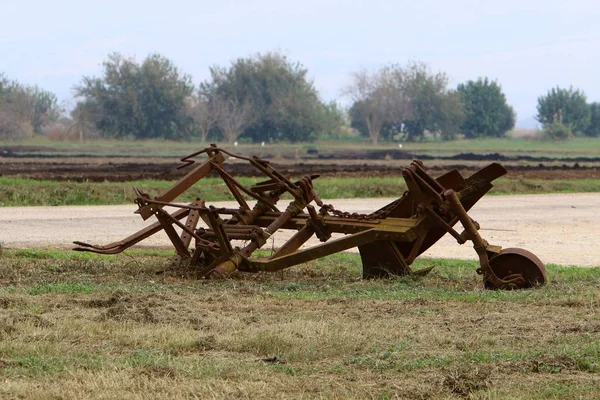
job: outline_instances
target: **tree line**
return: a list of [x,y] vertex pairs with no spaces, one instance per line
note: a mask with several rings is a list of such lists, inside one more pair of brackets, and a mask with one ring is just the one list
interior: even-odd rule
[[[501,137],[515,126],[516,116],[498,82],[485,78],[467,81],[452,89],[446,72],[434,72],[423,62],[411,62],[405,65],[391,64],[374,71],[359,71],[352,74],[349,85],[342,92],[352,100],[347,111],[335,102],[326,103],[321,100],[306,68],[277,51],[237,59],[228,66],[214,66],[210,68],[210,78],[195,86],[190,75],[184,73],[167,58],[157,54],[150,55],[140,62],[117,53],[109,55],[103,63],[101,77],[86,77],[74,88],[77,102],[68,115],[64,114],[54,95],[37,87],[27,87],[0,75],[0,139],[30,137],[34,134],[56,130],[73,137],[138,138],[222,140],[229,142],[243,140],[255,142],[312,141],[318,138],[340,138],[355,132],[377,143],[381,140],[417,141],[428,137],[450,140],[462,135],[467,138]],[[588,104],[584,93],[578,90],[554,88],[538,100],[538,118],[548,136],[556,139],[577,135],[600,136],[600,108],[598,103]]]
[[52,123],[58,119],[61,111],[56,97],[53,93],[43,90],[36,86],[25,86],[14,80],[8,79],[5,75],[0,73],[0,138],[5,139],[11,139],[32,137],[36,133],[42,133],[44,127]]
[[550,138],[557,139],[565,139],[575,135],[582,136],[596,137],[600,136],[600,103],[596,102],[588,103],[585,93],[579,89],[554,87],[546,95],[542,96],[538,99],[537,112],[537,119],[544,127],[544,131]]

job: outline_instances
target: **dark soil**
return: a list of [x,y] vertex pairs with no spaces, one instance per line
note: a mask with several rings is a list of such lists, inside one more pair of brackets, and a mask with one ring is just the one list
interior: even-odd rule
[[[489,154],[479,155],[470,153],[447,157],[433,157],[425,155],[415,155],[401,150],[385,151],[376,150],[368,151],[344,150],[336,153],[330,151],[300,156],[289,154],[279,155],[261,154],[262,158],[272,160],[272,164],[284,175],[296,177],[317,173],[323,176],[349,176],[353,177],[382,176],[401,176],[402,169],[407,166],[412,159],[423,159],[427,167],[438,174],[455,168],[465,172],[474,171],[491,162],[500,161],[509,171],[509,177],[537,179],[600,179],[600,158],[567,158],[553,159],[545,157],[531,157],[527,156],[509,157],[498,154]],[[105,181],[122,182],[146,179],[159,180],[173,180],[181,178],[190,168],[176,169],[180,164],[177,159],[170,157],[152,157],[126,156],[106,157],[74,155],[44,155],[37,152],[30,153],[31,149],[0,149],[0,176],[6,176],[64,181]],[[233,176],[263,176],[260,172],[247,163],[235,162],[227,162],[227,168]]]

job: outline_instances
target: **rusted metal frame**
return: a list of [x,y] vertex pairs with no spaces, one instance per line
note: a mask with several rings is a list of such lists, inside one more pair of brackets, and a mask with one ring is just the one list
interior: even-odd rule
[[213,212],[209,210],[206,213],[207,218],[209,219],[210,225],[214,233],[220,248],[219,253],[223,255],[231,253],[233,250],[229,239],[227,236],[227,234],[223,228],[222,220],[216,218]]
[[412,264],[417,257],[426,237],[426,235],[421,234],[423,235],[418,235],[407,257],[406,258],[406,263],[411,264]]
[[[200,214],[199,210],[191,210],[186,221],[185,225],[189,230],[193,232],[196,228],[198,224],[200,218]],[[180,237],[184,245],[188,248],[193,237],[188,231],[183,230]],[[204,206],[204,200],[199,198],[191,204],[191,206],[200,207]]]
[[365,244],[376,240],[376,232],[372,229],[355,234],[330,241],[323,244],[312,247],[308,249],[294,252],[280,257],[263,260],[259,259],[251,259],[247,261],[247,272],[253,272],[268,271],[272,272],[310,261]]
[[180,161],[184,164],[177,167],[177,169],[182,169],[188,166],[195,164],[196,160],[191,159],[201,154],[207,153],[205,154],[207,154],[209,158],[213,155],[215,150],[221,150],[215,145],[217,144],[210,144],[210,146],[208,147],[193,153],[187,155],[180,159]]
[[302,197],[309,203],[314,200],[317,205],[323,206],[323,202],[314,188],[312,184],[313,177],[319,177],[319,175],[313,175],[311,176],[305,176],[296,183],[303,195]]
[[303,198],[298,197],[288,205],[285,211],[279,214],[263,231],[266,237],[258,237],[252,241],[243,248],[237,252],[234,252],[228,260],[222,263],[215,268],[214,272],[219,275],[226,275],[231,273],[238,269],[253,252],[264,245],[267,239],[297,214],[300,213],[306,204]]
[[191,259],[190,258],[188,266],[194,266],[198,265],[198,264],[200,257],[204,252],[204,250],[198,247],[194,249]]
[[[231,240],[250,240],[258,235],[262,235],[263,233],[262,229],[261,229],[255,225],[231,225],[223,224],[222,226],[225,232],[227,237]],[[214,231],[210,229],[202,231],[202,236],[215,237],[216,235]],[[210,226],[210,222],[206,225]]]
[[487,244],[480,235],[473,222],[463,207],[459,198],[454,190],[447,190],[444,194],[454,212],[463,225],[468,234],[469,238],[474,243],[474,248],[479,257],[481,270],[488,281],[496,288],[501,288],[522,287],[524,284],[524,279],[522,275],[518,274],[507,277],[509,279],[501,279],[495,274],[490,265],[487,250]]
[[[117,254],[162,230],[162,223],[157,222],[125,238],[120,241],[111,243],[103,246],[97,246],[79,241],[75,241],[74,244],[81,246],[72,249],[76,251],[87,251],[102,254]],[[170,216],[178,220],[187,217],[190,211],[189,209],[179,209]]]
[[182,169],[194,164],[195,164],[196,161],[191,159],[193,158],[208,151],[205,149],[198,151],[185,156],[179,160],[184,164],[176,167],[176,169]]
[[228,188],[238,203],[243,209],[250,210],[250,208],[238,189],[235,185],[239,185],[235,179],[228,174],[221,168],[215,164],[213,164],[213,168],[215,168],[218,172]]
[[225,160],[221,153],[217,153],[206,161],[189,172],[169,189],[161,195],[155,198],[155,200],[166,202],[170,202],[186,191],[198,181],[208,175],[212,171],[215,164],[222,164]]
[[314,232],[321,242],[325,242],[331,237],[331,233],[327,226],[323,221],[323,215],[318,215],[315,209],[312,205],[307,205],[307,209],[309,212],[309,218],[310,216],[309,222],[312,227]]
[[[224,255],[226,256],[221,256],[216,259],[207,266],[198,270],[197,273],[198,277],[201,278],[205,277],[212,273],[220,264],[224,262],[228,259],[229,255]],[[216,273],[215,277],[224,277],[224,275],[220,276]]]
[[195,163],[195,161],[190,159],[192,158],[205,153],[210,157],[215,153],[222,153],[238,159],[246,161],[252,160],[248,157],[233,153],[227,150],[217,146],[216,144],[210,144],[210,146],[201,150],[188,155],[179,160],[187,164],[177,168],[184,168],[187,166]]
[[[250,232],[227,232],[227,237],[231,240],[251,240],[258,236],[257,235],[257,234],[253,232],[249,233]],[[208,231],[208,230],[203,234],[207,237],[216,238],[216,234],[212,230]]]
[[378,240],[371,243],[364,244],[358,247],[361,258],[363,262],[363,276],[370,277],[381,277],[393,275],[406,275],[412,272],[406,259],[394,241],[390,240]]
[[[209,221],[203,212],[209,209],[203,205],[195,205],[192,203],[188,205],[149,199],[145,197],[136,199],[137,204],[144,204],[135,212],[139,213],[142,208],[148,210],[153,210],[162,209],[162,207],[166,206],[178,208],[185,209],[189,212],[193,212],[194,211],[199,212],[200,217],[204,222],[205,224],[209,225]],[[237,209],[231,209],[231,212],[234,213],[240,211]],[[154,205],[158,205],[160,207],[151,207]]]
[[[456,216],[453,216],[448,222],[444,219],[430,207],[423,203],[419,206],[425,210],[427,216],[432,218],[432,222],[437,224],[443,228],[452,236],[456,239],[459,244],[464,244],[470,237],[467,228],[460,233],[453,228],[453,225],[460,219]],[[495,253],[500,252],[501,246],[490,245],[486,243],[486,250]],[[469,216],[468,216],[475,229],[479,231],[480,227],[479,224]],[[462,194],[469,191],[468,188],[460,192],[457,195],[460,200]]]
[[[202,213],[210,210],[217,213],[222,214],[226,214],[235,215],[240,213],[240,208],[227,208],[223,207],[219,208],[213,207],[209,208],[204,206],[196,206],[192,203],[187,205],[183,204],[168,202],[161,201],[149,199],[142,199],[142,201],[150,205],[155,204],[162,206],[166,206],[190,210],[196,210],[201,212],[201,216],[202,218]],[[245,211],[250,211],[249,209]]]
[[465,236],[459,233],[454,229],[452,225],[454,225],[458,219],[456,217],[451,220],[450,223],[445,221],[445,220],[430,207],[423,203],[419,206],[426,210],[426,215],[432,218],[432,222],[436,223],[442,227],[452,236],[456,239],[459,244],[464,244],[466,241]]
[[[190,260],[190,264],[211,263],[198,274],[227,275],[236,269],[254,271],[274,271],[358,246],[365,266],[375,267],[382,258],[396,270],[410,270],[407,265],[447,231],[460,243],[472,240],[485,277],[486,287],[507,288],[523,287],[529,266],[527,262],[515,275],[505,260],[501,260],[500,246],[490,246],[478,233],[478,224],[469,217],[467,212],[492,186],[490,182],[507,171],[498,164],[493,164],[477,172],[466,180],[456,171],[435,179],[428,174],[422,163],[417,160],[402,172],[409,189],[402,197],[366,217],[362,215],[353,216],[323,205],[312,184],[317,175],[306,176],[297,182],[292,182],[271,166],[268,161],[240,156],[212,145],[199,152],[193,153],[181,159],[184,167],[196,163],[191,158],[206,152],[208,160],[196,167],[163,194],[151,200],[149,195],[137,189],[138,212],[145,220],[155,214],[158,222],[121,241],[105,246],[96,246],[75,242],[83,247],[75,249],[111,254],[119,252],[164,228],[180,257]],[[188,206],[170,203],[213,170],[217,171],[239,204],[237,209],[216,209],[196,202]],[[221,165],[225,160],[224,154],[247,161],[271,179],[255,185],[248,189],[235,180]],[[298,231],[269,259],[249,259],[251,254],[266,243],[266,238],[280,229],[292,229]],[[284,212],[279,212],[274,204],[285,191],[295,198]],[[314,234],[327,243],[304,250],[297,251]],[[251,240],[243,249],[232,249],[231,239]],[[527,255],[521,255],[530,262],[543,274],[543,264]],[[350,236],[330,241],[330,232],[342,233]],[[452,227],[459,219],[466,230],[460,234]],[[167,205],[181,208],[171,215],[162,209]],[[251,210],[243,193],[258,201]],[[195,229],[201,217],[210,229]],[[192,238],[196,239],[195,249],[191,257],[188,248]],[[318,215],[310,204],[313,200],[322,208]],[[184,231],[178,237],[175,225]],[[221,219],[220,214],[229,214],[230,218]],[[186,224],[178,221],[188,215]],[[493,271],[500,264],[500,272]],[[309,213],[301,212],[306,207]]]
[[226,232],[229,234],[233,232],[246,232],[250,233],[258,231],[262,231],[261,228],[256,225],[250,225],[236,224],[234,225],[225,225],[223,226]]
[[440,193],[438,192],[411,169],[406,169],[401,172],[414,199],[416,204],[422,203],[426,203],[433,201],[439,204],[445,203]]
[[455,190],[464,188],[465,183],[465,179],[460,173],[457,169],[453,169],[440,176],[435,178],[439,185],[446,189],[453,189]]
[[[397,218],[389,217],[383,220],[380,219],[370,220],[350,218],[343,218],[326,214],[323,218],[323,222],[332,233],[337,233],[352,234],[376,227],[387,225],[397,227],[402,227],[407,230],[415,226],[420,220],[405,218]],[[299,213],[283,225],[281,229],[287,229],[298,230],[302,229],[310,218],[309,214]],[[277,213],[265,213],[264,215],[257,217],[254,223],[261,227],[266,227],[281,214]]]
[[415,174],[415,175],[419,177],[420,181],[425,184],[435,192],[439,194],[443,193],[443,191],[447,189],[443,185],[430,175],[427,173],[426,169],[421,161],[416,160],[411,163],[411,169]]
[[263,231],[269,236],[273,235],[276,231],[280,229],[291,219],[301,212],[306,205],[306,204],[302,198],[297,198],[290,203],[284,212],[280,213],[278,217],[269,224]]
[[297,198],[301,196],[302,192],[298,186],[290,181],[269,165],[262,160],[256,157],[252,158],[254,159],[250,159],[250,163],[266,175],[272,179],[281,183],[285,190],[289,192],[293,197]]
[[418,234],[409,254],[408,257],[404,257],[402,253],[398,248],[397,244],[393,241],[389,241],[391,247],[394,253],[397,255],[399,263],[403,266],[407,274],[423,276],[430,272],[434,267],[429,267],[414,271],[409,267],[414,261],[418,255],[422,244],[425,238],[425,234]]
[[371,242],[378,240],[406,240],[406,232],[397,232],[389,231],[384,233],[377,229],[370,229],[365,231],[330,241],[304,250],[300,250],[277,258],[265,260],[256,259],[247,261],[249,272],[268,271],[277,271],[295,265],[307,262]]
[[[226,225],[236,224],[245,225],[250,225],[255,226],[255,220],[266,212],[269,212],[269,207],[261,202],[257,202],[251,211],[243,210],[239,212],[241,210],[237,210],[232,214],[237,218],[231,218],[227,220]],[[274,191],[269,193],[267,199],[270,204],[274,205],[279,199],[281,193]],[[277,209],[277,211],[270,211],[272,213],[276,215],[280,215],[280,213]],[[219,209],[216,211],[219,212]]]
[[162,225],[163,229],[171,241],[177,253],[181,259],[185,260],[189,260],[191,257],[191,255],[181,239],[174,228],[172,224],[172,220],[167,217],[168,213],[161,209],[156,209],[154,214],[158,220]]
[[308,240],[312,237],[315,231],[311,225],[307,224],[302,228],[277,250],[270,258],[272,259],[276,258],[293,253]]
[[[160,215],[161,217],[160,221],[163,228],[170,227],[174,229],[172,226],[174,224],[176,225],[185,232],[192,236],[196,241],[196,246],[208,250],[212,250],[219,251],[219,249],[214,242],[209,241],[201,237],[191,230],[178,220],[173,218],[169,213],[162,209],[156,209],[155,214],[156,216]],[[177,235],[177,239],[181,241],[179,235]],[[174,241],[174,245],[176,246]]]
[[[229,179],[241,190],[246,194],[267,206],[270,209],[274,211],[278,211],[277,207],[275,207],[273,203],[268,200],[261,195],[254,193],[250,190],[244,186],[240,184],[223,168],[219,165],[213,165],[213,168],[217,170],[221,175],[227,185],[227,182],[224,177],[225,175]],[[235,196],[234,192],[231,193]],[[248,210],[250,209],[248,206]]]
[[[258,229],[258,231],[262,231],[261,229],[256,226],[252,226],[256,229],[247,228],[247,226],[228,225],[224,224],[223,223],[223,227],[228,236],[232,234],[248,234],[255,233]],[[210,223],[209,225],[209,229],[204,230],[203,234],[208,235],[214,235],[214,231],[210,228]]]
[[261,192],[277,190],[281,190],[283,186],[281,182],[273,180],[274,179],[269,179],[269,180],[261,182],[259,182],[251,186],[250,190],[254,192]]
[[479,187],[478,182],[482,182],[485,184],[490,184],[490,182],[506,174],[507,170],[501,165],[497,163],[492,163],[487,166],[477,171],[465,180],[469,186]]

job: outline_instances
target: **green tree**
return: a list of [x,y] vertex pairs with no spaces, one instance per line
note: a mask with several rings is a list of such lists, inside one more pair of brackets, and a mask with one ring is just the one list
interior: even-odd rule
[[589,105],[590,109],[590,122],[585,132],[587,136],[597,137],[600,136],[600,103],[594,102]]
[[457,90],[460,96],[465,109],[465,118],[460,130],[467,138],[486,137],[502,137],[508,131],[514,128],[516,118],[513,108],[507,104],[505,95],[502,91],[501,86],[495,81],[491,81],[487,78],[480,78],[476,81],[470,80],[466,83],[458,85]]
[[542,131],[545,138],[553,140],[564,140],[568,139],[573,136],[573,134],[570,128],[557,120],[549,124],[545,124],[543,131]]
[[55,94],[41,89],[36,86],[28,90],[33,99],[33,116],[32,123],[35,133],[42,133],[44,127],[58,120],[62,111],[62,110],[58,103],[58,100]]
[[585,94],[578,89],[576,91],[572,86],[568,89],[562,89],[557,87],[551,89],[547,94],[538,98],[537,110],[537,114],[536,118],[544,127],[555,122],[561,123],[568,127],[570,131],[576,134],[584,134],[590,123],[590,109]]
[[206,144],[208,136],[218,124],[220,117],[219,113],[222,109],[221,105],[215,98],[215,93],[210,93],[211,97],[207,98],[203,93],[199,92],[196,96],[189,97],[187,103],[188,113],[192,119],[194,125],[193,129],[197,131],[200,135],[202,142]]
[[410,100],[411,117],[403,121],[404,126],[405,140],[410,141],[421,140],[426,130],[437,136],[445,140],[452,140],[459,131],[464,117],[464,109],[459,95],[454,91],[448,89],[448,77],[444,72],[432,73],[426,64],[419,62],[412,62],[402,72],[406,94]]
[[82,98],[92,117],[94,125],[107,137],[123,137],[180,139],[189,137],[192,132],[193,120],[189,115],[186,101],[193,91],[190,75],[181,73],[172,62],[163,56],[156,54],[150,55],[140,64],[115,52],[103,64],[104,72],[102,77],[84,77],[82,83],[76,89],[77,96]]
[[351,84],[345,91],[351,96],[353,103],[350,109],[351,125],[370,138],[373,144],[377,144],[381,135],[388,140],[396,133],[395,129],[401,129],[402,124],[397,124],[411,114],[411,106],[404,82],[404,72],[399,66],[391,65],[383,68],[373,73],[362,71],[353,74]]
[[102,136],[98,131],[93,121],[99,119],[92,114],[97,111],[97,107],[93,107],[90,103],[78,102],[70,113],[70,120],[68,124],[68,130],[70,134],[78,138],[81,143],[86,138],[97,138]]
[[325,108],[325,122],[323,131],[328,137],[337,138],[341,137],[349,133],[348,126],[346,119],[346,111],[335,101],[331,101],[331,102],[324,104]]
[[350,109],[351,125],[361,133],[369,136],[373,143],[377,143],[379,137],[390,138],[398,134],[408,141],[422,140],[426,131],[445,140],[453,139],[458,132],[464,115],[462,102],[458,93],[448,89],[448,76],[443,73],[433,74],[425,63],[413,62],[404,67],[393,65],[385,67],[373,74],[362,72],[353,74],[353,83],[346,91],[352,95],[354,102]]
[[249,119],[251,123],[241,131],[241,136],[256,141],[276,141],[280,140],[301,141],[314,140],[320,134],[330,128],[332,115],[320,100],[312,82],[307,78],[307,70],[300,64],[289,61],[286,56],[275,51],[244,58],[239,58],[228,68],[215,66],[210,68],[211,80],[200,84],[200,91],[205,98],[219,99],[214,101],[225,101],[229,104],[247,105],[251,110]]
[[0,99],[1,101],[4,97],[7,91],[10,84],[10,82],[9,80],[4,73],[0,73]]
[[58,119],[61,112],[56,96],[52,93],[44,90],[36,86],[29,86],[23,85],[16,81],[8,79],[4,74],[0,74],[0,137],[9,138],[30,137],[35,133],[42,133],[44,128]]
[[240,101],[236,98],[216,97],[218,98],[213,99],[213,107],[217,110],[216,114],[217,116],[216,125],[219,129],[224,139],[229,143],[233,143],[253,121],[254,115],[252,112],[252,105],[248,100]]
[[[364,109],[361,102],[354,102],[348,111],[348,114],[350,118],[350,127],[356,130],[363,137],[370,138],[369,130],[365,122],[364,114],[362,114]],[[401,118],[388,118],[382,123],[378,138],[379,141],[381,139],[386,140],[393,140],[396,135],[402,134],[403,122]],[[409,107],[406,112],[410,112]]]

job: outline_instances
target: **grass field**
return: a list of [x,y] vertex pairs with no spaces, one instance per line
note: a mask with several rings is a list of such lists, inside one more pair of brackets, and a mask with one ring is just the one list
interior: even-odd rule
[[[575,157],[579,156],[596,157],[600,156],[600,138],[577,138],[559,142],[524,138],[485,138],[487,139],[459,140],[445,142],[433,141],[402,143],[404,150],[418,154],[449,156],[469,152],[482,154],[495,153],[506,155],[523,155],[557,157]],[[70,155],[74,154],[112,156],[124,155],[149,157],[156,156],[180,157],[208,146],[198,141],[185,142],[150,140],[128,141],[103,140],[80,142],[71,142],[51,141],[42,136],[27,140],[1,143],[2,147],[32,146],[45,148],[36,150],[39,154]],[[327,149],[398,149],[398,142],[373,145],[367,140],[341,141],[323,141],[312,143],[279,143],[263,147],[251,144],[242,144],[235,149],[245,153],[282,152],[296,151],[303,156],[308,148]],[[224,147],[233,149],[232,145],[221,143]]]
[[223,281],[187,280],[185,270],[167,263],[169,252],[142,250],[111,256],[54,251],[4,249],[0,256],[0,398],[73,399],[100,397],[109,399],[198,398],[323,398],[327,399],[456,398],[488,399],[499,398],[555,399],[596,398],[600,377],[599,269],[548,266],[549,285],[529,291],[484,291],[472,262],[420,259],[416,267],[437,266],[427,277],[368,281],[360,280],[360,260],[357,255],[341,254],[275,274],[237,276]]
[[[163,181],[139,181],[120,183],[116,182],[69,182],[41,181],[29,179],[0,177],[0,206],[43,206],[66,205],[107,205],[132,203],[134,198],[133,187],[138,187],[154,196],[163,192],[175,182]],[[371,177],[367,179],[355,177],[329,178],[325,177],[314,181],[314,187],[323,199],[377,197],[400,197],[406,189],[404,181],[398,177]],[[494,183],[495,187],[490,193],[498,195],[509,194],[573,193],[577,192],[600,192],[600,180],[594,179],[551,180],[518,178],[516,179],[502,178]],[[178,201],[189,202],[200,196],[207,201],[235,200],[220,178],[205,178],[183,195]],[[257,182],[258,178],[241,178],[237,179],[243,184],[249,186]]]
[[425,154],[440,155],[451,155],[470,152],[478,154],[497,153],[509,156],[513,155],[521,155],[557,157],[574,157],[579,156],[596,157],[600,156],[600,138],[576,138],[565,141],[557,141],[539,140],[523,138],[510,138],[490,139],[459,140],[444,142],[434,142],[412,143],[407,144],[403,147],[411,151]]

